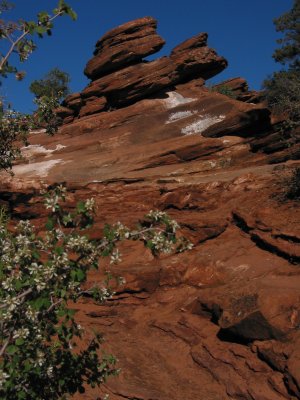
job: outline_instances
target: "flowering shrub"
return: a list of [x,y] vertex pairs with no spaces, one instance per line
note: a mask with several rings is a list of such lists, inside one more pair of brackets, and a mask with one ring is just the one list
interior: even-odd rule
[[54,97],[50,98],[45,96],[35,100],[38,107],[35,115],[26,115],[9,109],[1,113],[0,114],[0,169],[11,171],[13,162],[21,156],[19,145],[20,141],[27,145],[27,138],[30,130],[41,125],[45,127],[47,134],[52,135],[58,130],[61,120],[53,110],[59,106],[58,98]]
[[182,251],[192,246],[187,240],[176,238],[176,232],[179,226],[165,212],[151,211],[136,229],[132,230],[120,223],[105,226],[102,238],[91,240],[86,231],[93,225],[94,209],[94,200],[79,202],[74,212],[64,212],[60,204],[67,196],[65,187],[59,186],[46,193],[45,205],[49,212],[44,233],[38,234],[36,228],[28,221],[20,221],[14,229],[8,229],[5,213],[0,213],[0,380],[0,398],[6,400],[65,399],[66,394],[83,393],[86,385],[95,386],[101,384],[109,375],[117,373],[115,357],[106,354],[98,355],[102,337],[95,335],[84,349],[77,343],[89,334],[83,330],[76,321],[72,304],[78,302],[82,296],[91,296],[96,302],[104,302],[115,294],[110,285],[110,276],[103,284],[83,289],[89,269],[97,269],[101,257],[110,257],[111,265],[121,260],[117,245],[120,240],[141,240],[156,254],[160,252]]
[[0,115],[0,169],[9,170],[12,168],[12,164],[20,155],[20,150],[16,143],[17,140],[22,140],[26,145],[26,138],[30,129],[32,125],[31,117],[11,110],[8,110]]
[[[30,54],[37,48],[33,39],[35,35],[41,38],[45,35],[50,35],[54,26],[54,20],[61,16],[68,16],[75,20],[77,16],[73,9],[63,0],[58,0],[57,6],[52,12],[52,14],[44,11],[37,14],[36,21],[26,21],[22,19],[17,21],[7,21],[1,18],[0,21],[0,39],[2,48],[0,56],[0,78],[6,78],[9,74],[14,73],[17,80],[22,80],[26,74],[22,71],[20,71],[14,66],[8,63],[12,54],[17,54],[20,62],[26,61]],[[59,93],[50,98],[46,97],[37,100],[38,108],[36,118],[25,115],[9,110],[4,111],[3,102],[1,98],[0,105],[0,170],[11,170],[13,162],[20,156],[20,152],[16,142],[22,140],[26,143],[26,137],[32,127],[37,123],[43,123],[46,127],[47,133],[52,134],[58,129],[60,121],[53,111],[58,105]],[[14,5],[6,0],[0,0],[0,15],[10,10]]]
[[34,117],[35,124],[45,126],[47,134],[52,135],[57,131],[62,121],[54,111],[60,105],[59,100],[60,94],[59,92],[52,96],[53,97],[43,96],[34,100],[34,101],[38,107]]

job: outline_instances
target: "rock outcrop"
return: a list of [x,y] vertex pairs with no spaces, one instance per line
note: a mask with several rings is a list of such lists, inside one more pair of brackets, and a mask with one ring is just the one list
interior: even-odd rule
[[[90,390],[76,399],[96,400],[108,393],[111,400],[137,399],[180,400],[300,400],[300,214],[299,201],[286,199],[285,195],[293,167],[299,167],[299,143],[281,141],[266,106],[238,100],[205,88],[204,79],[226,63],[206,46],[207,34],[201,34],[176,47],[170,56],[149,62],[124,57],[121,67],[97,77],[83,92],[68,95],[60,112],[68,122],[51,138],[38,131],[30,137],[30,145],[21,149],[24,157],[14,168],[15,177],[2,173],[0,177],[0,203],[6,205],[16,220],[27,217],[40,227],[46,217],[38,190],[54,183],[65,182],[69,192],[67,206],[72,209],[77,201],[93,197],[98,207],[93,235],[99,235],[104,224],[121,221],[130,227],[152,208],[166,211],[181,225],[181,232],[193,242],[194,248],[188,252],[154,257],[141,243],[131,242],[121,244],[122,264],[113,267],[103,262],[100,270],[89,275],[89,283],[94,284],[103,280],[103,272],[107,267],[127,282],[116,289],[115,297],[100,306],[88,298],[76,305],[78,321],[89,331],[102,333],[105,339],[104,348],[117,356],[121,370],[120,377],[109,379],[101,389]],[[123,46],[135,23],[128,23],[100,39],[110,52],[108,43]],[[138,20],[136,36],[131,40],[140,40],[144,28],[149,36],[155,35],[155,23],[150,18]],[[245,81],[238,79],[227,82],[238,96],[247,96],[248,90]]]
[[227,61],[222,57],[218,56],[215,51],[207,46],[207,33],[202,33],[186,41],[174,48],[169,57],[164,57],[149,62],[144,60],[145,57],[156,52],[161,49],[165,42],[156,32],[156,20],[150,17],[145,17],[122,25],[110,31],[97,41],[94,56],[87,64],[84,72],[92,81],[82,92],[70,95],[63,101],[63,107],[57,110],[58,115],[67,123],[71,122],[76,118],[80,118],[103,111],[122,107],[130,104],[164,90],[182,82],[197,78],[207,79],[221,72],[227,65]]
[[134,63],[140,62],[143,58],[159,51],[166,42],[156,33],[157,21],[150,17],[146,17],[129,22],[116,28],[105,34],[102,38],[98,40],[95,47],[94,56],[87,64],[84,72],[87,77],[94,80],[106,74]]

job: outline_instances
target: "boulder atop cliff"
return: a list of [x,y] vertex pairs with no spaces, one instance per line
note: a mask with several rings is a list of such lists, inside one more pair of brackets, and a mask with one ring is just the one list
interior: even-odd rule
[[177,84],[199,78],[206,79],[210,78],[222,71],[227,65],[226,59],[218,55],[214,50],[207,46],[207,33],[201,33],[185,41],[174,48],[169,57],[162,57],[150,62],[144,60],[145,57],[160,50],[165,42],[156,32],[157,24],[155,18],[145,17],[124,24],[110,31],[97,41],[94,56],[87,64],[84,72],[92,81],[81,93],[69,96],[63,102],[63,108],[57,110],[58,114],[62,117],[65,123],[71,122],[75,119],[108,110],[123,107],[167,89]]
[[157,23],[155,19],[151,17],[145,17],[124,24],[110,31],[97,41],[94,56],[87,64],[84,72],[87,77],[94,80],[100,77],[118,69],[140,61],[145,57],[158,51],[164,46],[165,42],[156,32]]

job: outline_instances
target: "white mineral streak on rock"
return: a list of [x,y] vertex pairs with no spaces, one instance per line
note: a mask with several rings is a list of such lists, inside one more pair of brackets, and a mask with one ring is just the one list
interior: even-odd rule
[[186,98],[180,94],[174,91],[175,92],[169,92],[165,93],[169,96],[168,98],[163,100],[165,105],[167,109],[171,109],[183,104],[189,103],[194,101],[198,99],[190,98]]
[[30,130],[30,134],[34,134],[34,135],[42,133],[46,133],[46,129],[42,128],[40,129],[36,129]]
[[60,150],[66,147],[66,146],[59,144],[57,144],[55,149],[47,149],[44,147],[40,145],[31,145],[22,147],[21,150],[22,154],[25,158],[30,159],[37,156],[41,156],[43,155],[48,156],[52,154],[52,153]]
[[189,135],[203,132],[204,131],[209,127],[216,124],[217,123],[222,121],[226,117],[223,115],[216,116],[206,115],[202,115],[201,118],[191,124],[186,126],[187,127],[182,128],[181,133],[185,135]]
[[186,110],[188,111],[181,111],[170,114],[168,121],[167,120],[166,124],[172,123],[177,121],[191,116],[198,113],[196,112],[198,111],[192,111]]
[[63,160],[61,159],[57,159],[55,160],[51,160],[39,162],[34,163],[17,165],[13,167],[13,172],[16,176],[21,175],[25,175],[32,176],[32,175],[40,177],[46,177],[48,174],[49,170],[59,163],[63,162]]

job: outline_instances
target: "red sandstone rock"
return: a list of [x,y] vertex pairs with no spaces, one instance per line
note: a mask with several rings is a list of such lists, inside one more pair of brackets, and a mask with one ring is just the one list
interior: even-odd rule
[[86,103],[80,110],[79,117],[87,116],[88,115],[103,111],[106,107],[107,105],[107,101],[105,97],[98,97],[100,98],[96,98],[91,101],[86,102]]
[[[105,223],[121,221],[130,227],[152,208],[167,211],[181,226],[181,232],[193,242],[194,248],[189,252],[155,257],[139,242],[122,243],[122,263],[112,267],[106,259],[101,262],[100,270],[91,272],[87,286],[102,283],[105,268],[126,278],[126,285],[115,288],[117,294],[105,304],[97,305],[88,297],[76,306],[78,320],[87,332],[100,331],[105,338],[104,349],[116,355],[121,373],[118,378],[110,378],[101,389],[90,390],[76,398],[93,400],[108,392],[112,400],[128,398],[170,400],[194,399],[221,400],[300,400],[299,354],[300,290],[299,248],[300,244],[300,209],[296,201],[280,201],[273,194],[284,195],[282,179],[286,180],[293,166],[299,166],[299,161],[284,163],[278,166],[269,165],[271,158],[288,157],[286,150],[273,144],[279,139],[271,130],[268,112],[264,107],[237,101],[205,89],[202,79],[178,85],[171,90],[158,92],[157,97],[140,100],[127,107],[85,116],[62,128],[58,134],[50,138],[42,133],[35,133],[30,138],[31,147],[22,150],[24,157],[14,168],[15,178],[1,173],[0,188],[0,202],[8,207],[15,219],[29,218],[40,227],[46,214],[39,193],[41,186],[65,181],[69,190],[67,207],[71,209],[77,201],[92,197],[96,200],[97,212],[92,237],[98,237]],[[89,108],[99,100],[91,95],[82,101],[80,94],[67,99],[67,104],[80,100]],[[287,150],[294,156],[299,149],[296,143]],[[164,63],[165,72],[170,62],[168,57]],[[186,53],[178,48],[178,57]],[[206,49],[204,44],[195,50]],[[269,146],[272,152],[263,151]]]
[[90,96],[100,96],[105,95],[112,106],[119,106],[128,104],[188,79],[197,78],[208,78],[220,72],[226,67],[227,63],[224,58],[217,56],[215,52],[207,47],[201,47],[190,50],[179,52],[170,58],[166,57],[147,63],[143,63],[128,67],[96,80],[89,85],[82,93],[82,98],[87,98]]
[[65,107],[62,106],[57,108],[54,111],[59,117],[63,119],[67,117],[73,116],[74,115],[74,111],[72,109]]
[[169,56],[176,66],[176,70],[179,75],[179,79],[177,83],[183,80],[198,78],[208,79],[223,71],[227,66],[227,61],[224,57],[218,56],[215,50],[203,45],[207,37],[204,33],[197,36],[184,42],[176,47]]
[[124,24],[106,33],[96,44],[95,56],[88,62],[84,72],[88,78],[94,80],[111,72],[134,63],[140,62],[143,58],[160,50],[163,46],[165,42],[156,32],[157,23],[156,20],[150,17],[145,17]]
[[223,81],[215,85],[213,85],[213,89],[217,91],[220,89],[225,88],[231,90],[235,95],[239,95],[244,93],[248,93],[249,88],[248,85],[247,81],[243,78],[237,77],[239,78],[234,78]]
[[171,57],[175,57],[179,55],[179,54],[199,47],[203,47],[207,45],[207,41],[208,35],[207,33],[201,33],[185,41],[178,45],[173,49],[171,53]]
[[[185,41],[174,48],[169,57],[163,57],[151,62],[142,62],[144,56],[154,53],[160,49],[164,42],[156,33],[156,21],[150,17],[146,17],[122,25],[105,34],[96,44],[95,56],[87,65],[85,73],[94,80],[81,93],[68,96],[62,104],[76,111],[76,115],[84,116],[103,111],[104,109],[89,106],[87,109],[86,103],[90,97],[106,97],[108,103],[107,108],[122,107],[161,91],[179,83],[197,79],[207,79],[222,71],[227,66],[227,62],[224,58],[217,55],[215,51],[207,46],[207,33],[201,33]],[[84,112],[80,111],[80,107],[84,107]]]

